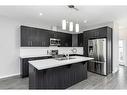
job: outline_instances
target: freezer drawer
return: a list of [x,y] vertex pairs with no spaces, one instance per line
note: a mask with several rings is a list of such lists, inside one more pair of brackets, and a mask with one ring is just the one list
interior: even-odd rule
[[89,61],[88,64],[88,71],[94,72],[102,75],[106,75],[106,62],[99,62],[93,61]]

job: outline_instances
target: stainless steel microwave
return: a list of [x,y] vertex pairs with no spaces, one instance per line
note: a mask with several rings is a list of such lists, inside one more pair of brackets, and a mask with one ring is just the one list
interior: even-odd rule
[[60,39],[52,38],[50,38],[50,46],[60,46]]

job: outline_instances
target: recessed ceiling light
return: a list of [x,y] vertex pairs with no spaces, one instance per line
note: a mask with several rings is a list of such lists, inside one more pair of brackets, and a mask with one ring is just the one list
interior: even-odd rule
[[44,14],[42,13],[38,14],[41,16]]
[[85,23],[87,23],[87,20],[82,21]]

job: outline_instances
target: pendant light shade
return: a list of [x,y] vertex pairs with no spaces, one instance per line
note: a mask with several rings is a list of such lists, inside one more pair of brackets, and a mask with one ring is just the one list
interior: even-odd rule
[[[69,31],[72,31],[70,32],[74,31],[75,28],[75,32],[78,33],[79,31],[79,24],[78,23],[74,24],[72,21],[68,22],[67,20],[63,19],[62,22],[62,28],[63,30],[67,30],[68,27],[69,27]],[[67,27],[68,24],[69,26]]]
[[65,19],[63,20],[62,21],[62,29],[65,30],[66,30],[66,24],[67,24]]
[[73,22],[70,22],[69,25],[69,31],[73,31]]
[[79,24],[76,24],[75,27],[76,32],[78,33],[79,31]]

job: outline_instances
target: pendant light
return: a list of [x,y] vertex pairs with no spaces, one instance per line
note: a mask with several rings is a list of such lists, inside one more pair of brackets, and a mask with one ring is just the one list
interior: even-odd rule
[[79,24],[75,24],[75,30],[77,34],[79,31]]
[[72,20],[69,24],[69,31],[73,31],[73,23]]
[[62,29],[65,30],[66,30],[66,27],[67,23],[65,19],[63,19],[62,22]]
[[[76,23],[76,25],[73,21],[66,21],[68,20],[64,19],[62,21],[62,28],[63,30],[67,30],[68,27],[69,27],[69,31],[72,31],[70,32],[74,31],[74,27],[75,28],[75,32],[77,32],[78,34],[79,30],[79,23]],[[78,11],[80,10],[73,5],[68,5],[68,7],[72,10]],[[68,16],[71,17],[71,15]],[[70,14],[72,14],[71,12]],[[68,24],[66,23],[68,22]],[[70,25],[68,26],[66,25]]]

